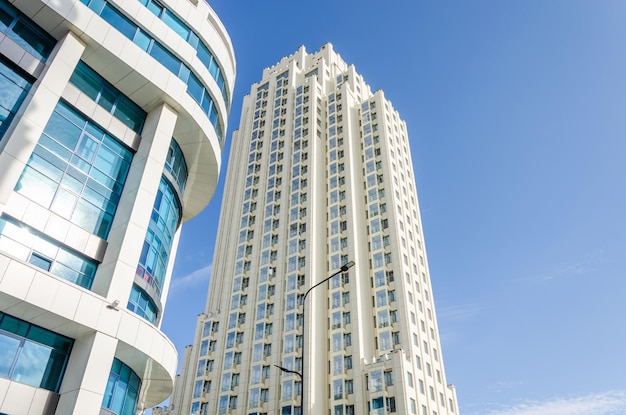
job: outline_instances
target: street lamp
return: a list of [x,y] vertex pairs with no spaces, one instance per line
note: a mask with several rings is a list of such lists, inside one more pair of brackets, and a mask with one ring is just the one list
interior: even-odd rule
[[274,365],[283,372],[296,374],[300,377],[301,383],[301,406],[302,408],[301,415],[304,415],[305,411],[305,378],[304,374],[305,364],[305,353],[304,351],[306,343],[304,336],[306,331],[305,324],[306,321],[305,316],[305,306],[307,297],[312,290],[336,276],[348,270],[355,265],[355,261],[350,261],[345,264],[336,272],[319,282],[309,288],[305,293],[302,300],[302,351],[301,356],[302,364],[302,368],[301,372],[288,369],[278,365]]

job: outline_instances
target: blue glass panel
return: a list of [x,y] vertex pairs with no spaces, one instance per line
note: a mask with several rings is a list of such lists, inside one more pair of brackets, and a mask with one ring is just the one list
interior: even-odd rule
[[40,27],[5,0],[0,0],[0,20],[3,24],[0,27],[0,31],[4,32],[17,43],[39,59],[45,60],[50,53],[56,42],[56,40]]
[[[149,34],[137,26],[107,2],[102,10],[97,7],[95,1],[81,0],[126,36],[145,50],[179,78],[186,82],[190,76],[189,68],[157,41],[149,36]],[[207,103],[199,103],[213,124],[217,137],[221,142],[223,139],[223,133],[219,119],[219,113],[214,117],[210,116],[209,111],[214,105],[214,99],[210,95],[207,88],[203,84],[203,100],[208,99]],[[214,58],[212,58],[208,68],[211,74],[219,85],[220,84],[219,77],[221,73],[221,69],[217,65]],[[226,88],[220,87],[224,100],[229,103]]]
[[130,128],[139,133],[141,133],[144,122],[146,117],[146,113],[141,108],[124,96],[119,96],[113,115]]
[[56,182],[29,166],[26,166],[18,183],[15,190],[34,201],[42,205],[49,207],[53,200],[55,192],[58,186]]
[[111,113],[113,112],[113,108],[119,94],[117,91],[107,85],[103,86],[103,87],[97,100],[98,104]]
[[116,358],[114,359],[101,406],[119,415],[134,415],[137,404],[138,393],[140,389],[141,385],[139,378],[131,368]]
[[163,11],[163,7],[157,3],[153,1],[140,0],[150,11],[158,17],[160,17]]
[[171,72],[178,76],[182,64],[180,60],[158,43],[155,42],[152,46],[149,52],[151,56],[152,56],[163,65]]
[[45,128],[45,134],[51,137],[70,150],[74,150],[81,136],[83,123],[81,127],[77,126],[65,117],[59,112],[54,112]]
[[70,79],[70,82],[94,101],[96,100],[99,94],[102,84],[101,78],[92,70],[82,62],[79,62]]
[[192,96],[197,103],[201,103],[203,95],[204,89],[202,85],[198,79],[194,74],[190,74],[188,80],[187,88],[187,92]]
[[[59,102],[45,129],[42,138],[38,143],[15,189],[40,204],[53,209],[83,228],[103,238],[107,236],[129,168],[132,153],[122,144],[107,134],[100,128],[70,108],[67,104]],[[56,153],[63,153],[62,158],[56,157]]]
[[150,49],[153,42],[152,38],[146,33],[143,31],[139,30],[136,35],[134,41],[141,49],[147,52]]
[[100,15],[102,18],[114,27],[119,31],[126,37],[131,40],[133,40],[137,31],[137,27],[134,23],[124,16],[116,9],[110,5],[111,4],[106,3]]
[[0,312],[0,376],[22,383],[56,392],[58,392],[73,343],[72,339],[63,336]]
[[0,141],[8,128],[17,110],[26,96],[31,84],[30,77],[22,73],[10,63],[0,59]]
[[3,9],[4,3],[0,3],[3,6],[0,6],[0,27],[3,31],[7,29],[11,24],[14,18],[14,16],[7,11]]
[[145,292],[136,285],[133,285],[130,298],[128,303],[127,308],[152,323],[156,325],[158,310],[155,304]]
[[[165,178],[162,178],[153,209],[153,211],[145,239],[142,254],[137,269],[137,277],[142,278],[153,287],[156,293],[160,296],[162,291],[162,286],[172,245],[173,237],[181,217],[181,209],[179,203],[171,186]],[[175,220],[166,220],[169,218],[175,218]]]
[[[104,79],[92,69],[81,61],[78,64],[70,80],[74,85],[125,124],[140,135],[147,114],[136,104],[129,99]],[[103,135],[103,131],[92,124],[90,131],[94,136],[98,137]]]
[[185,40],[189,38],[190,31],[189,27],[185,24],[177,17],[173,13],[166,9],[162,15],[162,20]]
[[188,172],[187,165],[183,154],[176,140],[172,139],[166,161],[166,168],[174,177],[179,187],[181,194],[184,194]]
[[51,348],[32,342],[25,342],[14,367],[12,376],[21,382],[26,384],[39,386],[42,382],[52,350]]
[[198,44],[197,52],[197,56],[208,70],[211,64],[214,60],[213,56],[207,47],[202,43]]
[[17,338],[7,335],[0,331],[0,377],[9,377],[11,369],[19,351],[21,341]]
[[[1,217],[0,222],[0,232],[1,240],[6,244],[0,244],[0,250],[6,253],[17,257],[47,271],[56,276],[77,284],[90,290],[97,267],[96,263],[82,256],[72,252],[65,247],[20,223]],[[51,251],[44,255],[34,250],[39,249],[43,245],[51,246]],[[7,250],[7,246],[11,246],[11,250]]]

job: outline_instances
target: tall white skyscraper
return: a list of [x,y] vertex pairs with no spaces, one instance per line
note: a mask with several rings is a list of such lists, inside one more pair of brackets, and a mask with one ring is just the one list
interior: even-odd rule
[[213,10],[204,1],[140,0],[0,0],[0,415],[135,415],[165,400],[172,393],[178,357],[174,346],[160,328],[182,223],[195,216],[207,205],[216,187],[235,73],[235,60],[229,37]]
[[[406,126],[381,90],[373,93],[360,75],[326,44],[317,53],[309,54],[303,48],[264,71],[262,78],[244,99],[239,130],[234,133],[206,310],[199,316],[194,345],[186,351],[190,375],[184,372],[186,392],[175,395],[174,414],[300,414],[303,391],[305,413],[338,415],[394,413],[428,415],[459,414],[455,391],[446,381]],[[355,265],[312,290],[303,305],[306,291],[354,261]]]

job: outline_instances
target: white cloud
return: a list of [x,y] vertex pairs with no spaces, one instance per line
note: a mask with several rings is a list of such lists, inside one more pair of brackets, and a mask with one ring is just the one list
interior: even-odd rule
[[176,291],[203,283],[209,280],[210,278],[212,268],[212,264],[208,264],[202,268],[196,270],[188,274],[178,278],[173,278],[170,287],[170,292]]
[[546,281],[558,278],[569,277],[586,274],[594,270],[589,265],[581,262],[577,262],[573,263],[561,263],[556,266],[551,270],[544,274],[539,276],[539,279]]
[[564,398],[556,398],[545,401],[531,401],[497,410],[491,410],[485,415],[623,415],[626,411],[626,391],[609,391],[609,392],[590,394],[578,397]]
[[487,385],[487,388],[493,393],[507,392],[516,389],[518,389],[523,386],[524,382],[517,380],[503,380]]
[[460,304],[442,307],[437,310],[438,319],[440,320],[447,319],[445,320],[465,321],[472,320],[478,316],[482,312],[481,307],[477,304],[468,303],[466,304]]
[[562,262],[554,264],[549,268],[537,273],[516,279],[525,283],[525,281],[541,285],[550,283],[555,281],[587,275],[594,274],[597,270],[598,266],[604,262],[602,251],[595,251],[587,254],[583,257],[570,262]]

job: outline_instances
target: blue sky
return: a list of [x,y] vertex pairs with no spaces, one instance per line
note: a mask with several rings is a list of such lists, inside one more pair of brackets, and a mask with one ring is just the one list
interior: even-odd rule
[[[622,0],[463,0],[319,1],[315,2],[216,0],[210,2],[231,35],[237,59],[238,72],[228,136],[238,124],[242,97],[267,68],[302,45],[311,53],[327,42],[362,74],[373,90],[383,89],[408,126],[448,381],[456,385],[462,415],[623,415],[626,411],[626,48],[626,3]],[[207,209],[184,227],[163,326],[180,351],[192,342],[196,316],[203,311],[221,202],[221,185]],[[220,183],[226,173],[227,147]]]

